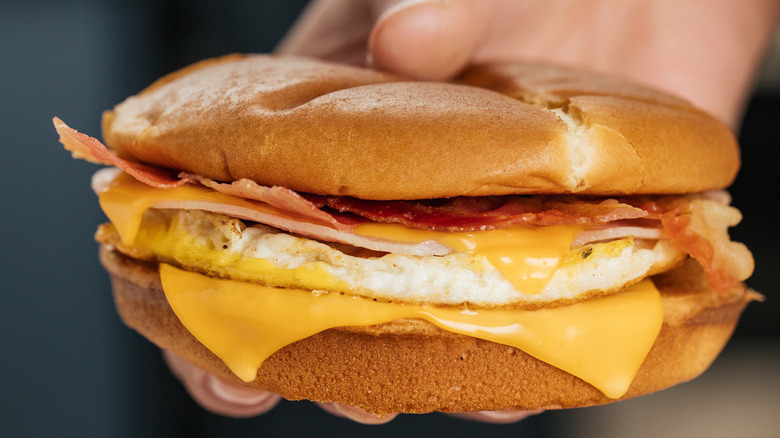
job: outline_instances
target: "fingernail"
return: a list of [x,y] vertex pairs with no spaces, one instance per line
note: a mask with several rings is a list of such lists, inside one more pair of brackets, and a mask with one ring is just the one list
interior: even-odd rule
[[497,411],[483,411],[459,413],[452,413],[447,415],[462,419],[497,424],[505,424],[517,422],[529,416],[535,415],[545,411],[541,410],[526,411],[522,410],[499,410]]
[[450,0],[405,0],[397,3],[384,11],[376,20],[378,22],[383,20],[390,16],[395,14],[403,10],[411,7],[425,4],[440,7],[447,7],[451,5],[452,1]]
[[227,402],[239,405],[259,405],[267,401],[271,398],[275,398],[277,396],[270,392],[240,387],[229,383],[212,375],[208,375],[207,379],[205,383],[208,389],[216,396]]
[[530,416],[544,412],[540,410],[534,411],[503,410],[498,411],[484,411],[480,413],[485,419],[495,423],[509,423],[518,421]]
[[334,415],[349,419],[362,424],[371,425],[378,425],[387,423],[393,420],[398,414],[396,413],[386,415],[381,417],[367,412],[364,410],[356,407],[334,403],[324,403],[318,402],[317,404],[324,410]]
[[374,67],[374,62],[373,49],[376,31],[377,28],[382,26],[382,23],[389,19],[388,18],[413,7],[417,7],[422,5],[426,5],[443,8],[447,7],[451,4],[451,0],[406,0],[399,2],[385,10],[376,18],[375,25],[375,30],[369,35],[367,55],[366,58],[366,66],[370,67]]
[[171,370],[179,379],[195,401],[209,411],[231,417],[242,418],[260,415],[270,410],[280,401],[281,397],[270,392],[241,387],[214,376],[207,372],[198,368],[174,354],[166,351],[165,358]]

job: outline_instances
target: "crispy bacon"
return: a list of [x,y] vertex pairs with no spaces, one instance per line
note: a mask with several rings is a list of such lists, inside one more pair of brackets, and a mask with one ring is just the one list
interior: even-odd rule
[[189,182],[176,177],[176,173],[170,170],[122,159],[96,139],[71,128],[55,116],[53,123],[59,135],[59,141],[64,145],[65,149],[71,152],[74,158],[81,159],[94,163],[118,167],[138,180],[148,185],[160,188],[167,188],[179,186]]
[[754,267],[753,255],[743,244],[731,241],[727,230],[741,221],[739,210],[705,196],[687,200],[680,199],[676,205],[660,206],[661,202],[652,202],[646,207],[654,212],[652,216],[660,218],[666,236],[673,247],[697,260],[704,270],[710,287],[717,292],[722,293],[736,287],[751,275]]
[[96,139],[71,128],[55,116],[53,121],[61,142],[68,151],[77,159],[83,159],[92,163],[118,167],[142,183],[159,188],[172,188],[186,184],[197,183],[223,193],[235,196],[264,202],[281,210],[296,214],[331,226],[341,231],[350,230],[361,221],[350,215],[333,215],[323,211],[294,191],[286,188],[261,186],[253,181],[242,179],[229,184],[221,183],[199,175],[171,170],[122,159]]
[[327,207],[343,213],[349,212],[376,222],[397,223],[409,228],[456,232],[463,232],[506,228],[512,225],[547,226],[556,225],[574,225],[593,226],[625,219],[636,219],[645,217],[648,213],[641,209],[614,199],[601,199],[584,200],[572,197],[525,196],[459,197],[448,199],[408,201],[372,201],[340,196],[327,196],[305,195],[309,200],[322,207]]

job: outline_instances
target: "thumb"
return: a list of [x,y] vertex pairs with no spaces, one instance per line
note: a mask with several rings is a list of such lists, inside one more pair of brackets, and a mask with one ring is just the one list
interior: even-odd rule
[[458,73],[471,59],[473,54],[492,27],[495,9],[493,0],[406,0],[392,3],[380,16],[370,33],[368,45],[370,63],[375,67],[423,79],[436,80],[446,79]]

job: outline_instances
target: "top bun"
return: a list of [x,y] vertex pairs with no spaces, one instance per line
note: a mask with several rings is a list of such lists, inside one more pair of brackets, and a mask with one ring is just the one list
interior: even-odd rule
[[599,195],[687,193],[727,187],[733,180],[739,167],[739,150],[733,134],[722,122],[678,98],[611,77],[557,67],[523,64],[473,66],[452,83],[422,82],[371,70],[297,57],[265,55],[232,55],[198,63],[164,77],[103,115],[103,132],[106,143],[122,156],[227,182],[246,177],[266,186],[278,185],[305,192],[384,200],[515,194],[586,194]]

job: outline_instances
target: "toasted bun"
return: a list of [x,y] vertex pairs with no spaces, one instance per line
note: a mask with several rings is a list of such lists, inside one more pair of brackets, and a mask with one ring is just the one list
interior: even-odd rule
[[305,192],[344,195],[367,199],[411,199],[512,194],[557,193],[606,194],[683,193],[722,188],[732,183],[739,165],[739,152],[733,135],[725,125],[681,99],[612,78],[560,68],[525,65],[475,66],[454,83],[418,82],[365,69],[302,58],[255,55],[233,56],[204,61],[167,76],[104,114],[103,128],[106,144],[123,155],[153,164],[188,171],[222,181],[247,178],[264,185],[278,185]]
[[[289,399],[307,399],[353,405],[379,415],[395,412],[419,413],[433,411],[455,412],[482,410],[571,408],[613,402],[596,389],[574,376],[534,358],[515,348],[450,333],[418,320],[401,320],[376,326],[331,329],[282,348],[263,363],[256,380],[246,385],[276,392]],[[744,307],[758,295],[744,288],[718,295],[710,290],[697,263],[690,261],[670,272],[653,278],[662,295],[664,322],[660,333],[624,399],[656,391],[695,377],[707,368],[727,342]],[[170,350],[199,367],[225,379],[240,382],[221,361],[194,338],[181,324],[166,301],[155,266],[133,260],[103,245],[100,258],[111,276],[117,308],[124,322],[164,349]]]

